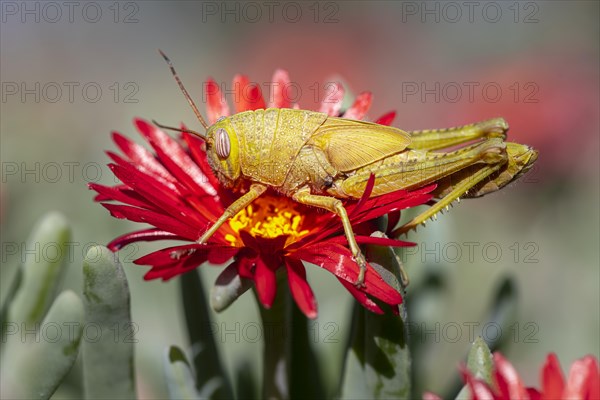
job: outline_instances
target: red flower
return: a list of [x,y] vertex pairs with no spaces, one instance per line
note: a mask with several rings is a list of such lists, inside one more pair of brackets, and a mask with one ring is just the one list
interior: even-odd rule
[[[329,270],[363,306],[374,312],[383,312],[374,299],[393,306],[403,302],[400,293],[383,280],[368,264],[363,288],[354,286],[359,269],[347,245],[340,220],[336,215],[302,205],[269,191],[228,221],[204,244],[195,243],[206,230],[240,194],[231,192],[222,187],[207,163],[203,141],[184,132],[180,143],[148,122],[137,119],[134,124],[154,150],[155,154],[115,132],[112,137],[125,156],[107,152],[114,163],[108,165],[123,184],[113,188],[92,183],[88,186],[99,193],[96,198],[114,217],[151,224],[153,228],[129,233],[113,240],[108,246],[113,252],[135,241],[180,240],[191,243],[159,250],[135,260],[136,264],[152,266],[145,279],[161,278],[165,280],[186,272],[206,262],[221,264],[231,260],[240,276],[253,280],[261,303],[266,307],[272,306],[276,292],[276,270],[285,265],[291,294],[302,311],[309,317],[316,318],[317,310],[315,298],[307,282],[303,260]],[[368,221],[392,212],[389,229],[393,229],[400,209],[420,205],[430,200],[434,184],[411,192],[401,191],[374,198],[368,198],[375,182],[372,178],[361,200],[344,204],[354,227],[358,243],[397,246],[413,245],[402,241],[369,237],[374,228]],[[236,76],[234,80],[236,112],[265,108],[265,102],[258,86],[251,84],[246,77]],[[211,125],[218,117],[229,115],[229,110],[215,82],[209,79],[206,83],[208,118]],[[279,69],[274,75],[275,89],[268,105],[274,107],[292,107],[282,90],[289,81],[287,73]],[[371,93],[362,93],[343,115],[358,119],[363,118],[371,103]],[[333,100],[322,105],[320,111],[338,116],[344,89],[340,87]],[[390,113],[379,119],[380,123],[390,124],[394,114]]]
[[[490,387],[485,381],[475,378],[466,368],[462,367],[463,378],[470,390],[472,400],[488,399],[503,400],[545,400],[578,399],[585,400],[600,399],[600,376],[598,361],[595,357],[588,355],[574,362],[571,366],[567,380],[564,379],[558,359],[554,353],[549,354],[541,371],[541,391],[531,388],[525,388],[515,368],[499,353],[494,353],[494,388]],[[423,398],[429,400],[440,399],[435,394],[427,393]]]

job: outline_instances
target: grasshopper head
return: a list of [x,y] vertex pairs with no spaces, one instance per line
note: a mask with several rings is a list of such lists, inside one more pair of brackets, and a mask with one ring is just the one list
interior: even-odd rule
[[221,183],[228,187],[233,187],[238,179],[240,175],[239,141],[229,119],[229,118],[222,117],[208,129],[207,133],[206,146],[207,160],[213,171]]

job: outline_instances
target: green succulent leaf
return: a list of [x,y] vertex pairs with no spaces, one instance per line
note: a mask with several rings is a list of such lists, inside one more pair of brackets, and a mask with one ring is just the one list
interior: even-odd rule
[[193,362],[196,374],[196,387],[203,396],[210,392],[210,399],[231,399],[233,396],[231,387],[221,360],[213,332],[209,307],[200,276],[197,270],[193,270],[180,277],[182,299],[187,327],[191,348],[195,350]]
[[53,212],[43,217],[34,228],[27,242],[26,248],[33,251],[24,253],[19,279],[20,283],[9,306],[6,321],[21,323],[25,323],[28,328],[35,329],[35,325],[40,322],[53,302],[57,289],[66,266],[65,262],[71,237],[70,227],[65,217],[59,213]]
[[170,399],[196,399],[200,397],[196,389],[196,385],[194,379],[194,375],[191,366],[182,350],[174,345],[165,350],[164,359],[164,370],[167,382],[167,386]]
[[[398,316],[389,311],[382,315],[378,315],[366,310],[358,304],[354,307],[352,323],[352,332],[346,357],[344,374],[341,390],[341,398],[346,399],[364,398],[379,399],[404,399],[410,396],[410,386],[411,360],[407,341],[408,335],[408,328],[406,322],[406,311],[403,304],[398,308]],[[390,247],[368,246],[367,253],[370,262],[390,285],[395,286],[398,290],[402,290],[401,284],[403,280],[401,262]],[[377,236],[384,237],[384,235],[378,232]]]
[[37,327],[37,331],[29,331],[27,336],[35,340],[24,340],[22,335],[15,336],[7,345],[2,358],[2,373],[1,398],[49,399],[72,367],[78,355],[84,320],[84,307],[79,297],[73,291],[64,291],[56,298],[43,321]]
[[116,255],[103,246],[95,246],[89,250],[84,260],[83,270],[84,280],[83,290],[86,315],[86,327],[83,346],[84,393],[87,399],[109,398],[116,399],[132,399],[136,398],[135,389],[133,359],[136,325],[132,323],[130,312],[130,295],[126,276]]
[[[484,339],[478,336],[472,345],[467,358],[467,369],[478,379],[482,379],[490,385],[492,385],[493,361],[491,352]],[[467,400],[471,398],[471,394],[466,385],[465,385],[457,396],[456,400]]]

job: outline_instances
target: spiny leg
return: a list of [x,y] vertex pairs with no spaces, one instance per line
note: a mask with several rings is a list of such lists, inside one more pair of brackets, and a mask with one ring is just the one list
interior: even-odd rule
[[230,205],[217,220],[202,236],[197,242],[200,244],[206,243],[211,236],[230,218],[236,215],[240,211],[246,207],[267,190],[266,186],[254,184],[250,187],[249,191]]
[[454,146],[478,139],[487,138],[498,138],[505,139],[508,128],[508,123],[502,118],[494,118],[487,120],[478,122],[458,127],[454,127],[442,129],[423,130],[411,131],[408,132],[412,140],[409,149],[433,150],[437,150]]
[[347,240],[352,254],[359,267],[359,275],[355,283],[355,285],[359,287],[364,284],[364,278],[366,270],[366,261],[360,250],[355,238],[349,218],[345,209],[342,203],[339,199],[332,197],[311,194],[308,189],[302,189],[293,195],[294,200],[302,204],[313,206],[325,209],[338,215],[341,219]]
[[[373,188],[372,196],[377,196],[401,189],[408,190],[424,186],[459,172],[473,165],[480,164],[504,164],[506,160],[506,144],[500,139],[494,138],[447,153],[426,152],[421,150],[413,150],[426,154],[421,160],[412,162],[394,161],[374,167],[366,166],[337,184],[341,190],[341,194],[359,199],[364,192],[366,185],[371,174],[375,174],[377,185]],[[329,193],[336,194],[332,189]]]
[[464,194],[470,189],[501,168],[505,163],[498,163],[496,164],[482,166],[479,170],[471,175],[467,176],[457,183],[451,191],[424,212],[414,218],[409,222],[392,232],[391,236],[396,237],[407,232],[412,229],[416,228],[420,223],[425,223],[427,219],[434,217],[440,211]]

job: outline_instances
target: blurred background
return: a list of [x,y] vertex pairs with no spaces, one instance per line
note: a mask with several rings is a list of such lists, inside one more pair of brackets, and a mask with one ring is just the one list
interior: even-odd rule
[[[245,73],[267,93],[274,69],[286,68],[299,90],[293,95],[302,108],[312,108],[327,95],[327,83],[342,78],[355,94],[367,89],[375,94],[370,120],[392,109],[398,112],[394,125],[405,130],[448,127],[502,115],[510,124],[509,140],[537,147],[541,156],[530,174],[501,192],[475,200],[465,200],[443,216],[408,237],[420,246],[401,253],[412,280],[409,290],[410,321],[424,329],[415,335],[428,349],[421,353],[417,371],[420,388],[444,394],[459,375],[455,367],[464,359],[473,332],[494,340],[500,334],[504,351],[530,385],[538,385],[538,370],[547,352],[556,352],[564,367],[585,354],[600,355],[599,164],[599,3],[591,1],[487,2],[215,2],[175,1],[77,2],[73,3],[4,1],[1,5],[1,149],[2,167],[0,223],[2,237],[1,298],[5,296],[25,249],[26,238],[35,221],[48,210],[59,210],[71,220],[75,242],[65,286],[81,291],[81,258],[92,243],[104,244],[137,226],[110,217],[104,208],[94,203],[86,182],[117,183],[106,167],[105,150],[114,150],[109,131],[116,130],[140,141],[131,122],[134,116],[198,128],[197,122],[156,49],[161,48],[170,56],[189,91],[199,104],[204,102],[203,81],[210,75],[227,91],[235,73]],[[166,395],[160,356],[170,343],[186,347],[177,282],[143,282],[144,268],[130,262],[162,244],[128,246],[121,252],[132,293],[132,315],[137,326],[136,369],[140,398],[162,398]],[[320,305],[314,344],[334,387],[338,375],[352,298],[331,275],[313,266],[307,273]],[[262,342],[245,337],[244,324],[258,320],[257,305],[249,292],[226,311],[215,316],[228,368],[245,361],[258,378]],[[510,322],[499,333],[495,325],[486,325],[495,292],[505,278],[510,278],[514,304]],[[55,398],[78,397],[77,370]],[[220,268],[202,267],[206,285],[212,284]],[[430,297],[416,292],[437,281]]]

